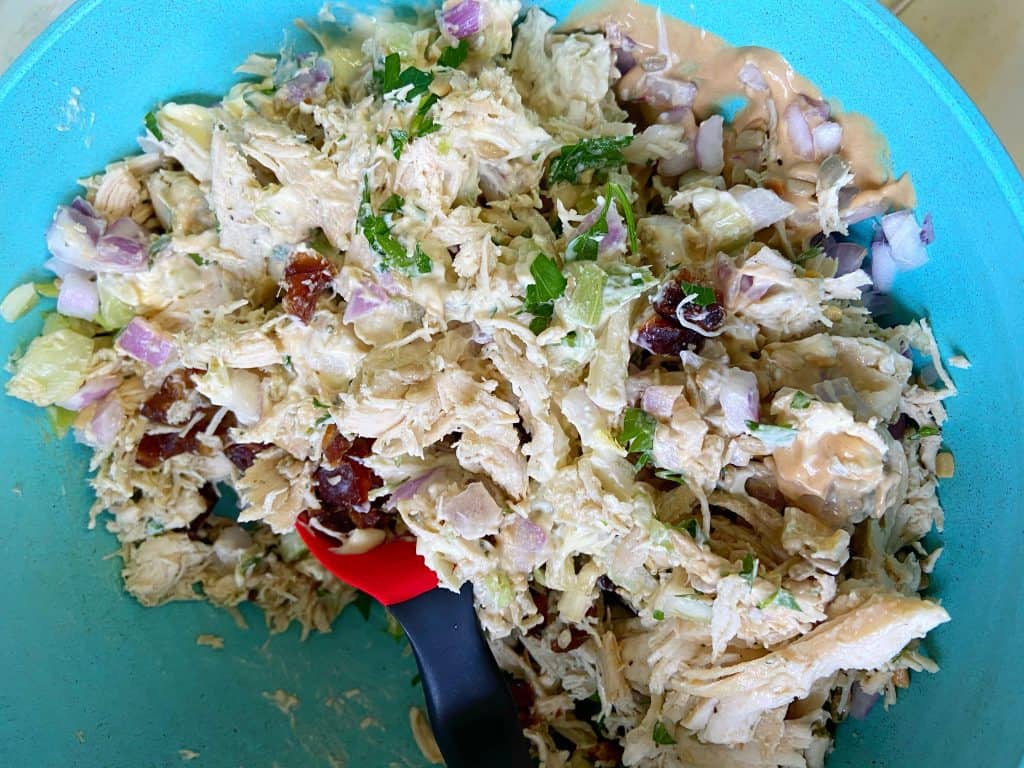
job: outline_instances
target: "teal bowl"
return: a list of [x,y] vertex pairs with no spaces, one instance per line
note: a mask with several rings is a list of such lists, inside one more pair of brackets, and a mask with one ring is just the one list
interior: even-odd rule
[[[1018,766],[1024,753],[1024,730],[1018,725],[1024,669],[1020,661],[1024,572],[1024,367],[1017,352],[1024,327],[1024,184],[996,138],[962,90],[917,40],[873,0],[661,0],[664,10],[736,43],[774,47],[845,107],[869,115],[890,140],[894,166],[913,173],[922,210],[933,211],[938,238],[926,268],[900,277],[896,293],[903,306],[932,320],[944,354],[964,353],[974,365],[956,376],[962,394],[950,403],[951,421],[944,433],[957,458],[957,474],[940,488],[946,511],[945,546],[931,589],[954,617],[929,638],[928,649],[943,668],[938,675],[918,675],[893,710],[841,726],[831,768],[878,766],[965,768]],[[0,397],[0,672],[0,765],[16,768],[145,768],[186,764],[219,768],[424,766],[410,735],[407,711],[422,702],[408,646],[387,634],[384,613],[346,611],[333,632],[301,642],[296,630],[269,638],[259,615],[244,613],[253,628],[242,631],[228,614],[198,602],[145,610],[122,592],[113,536],[86,528],[91,496],[84,482],[88,454],[78,446],[51,437],[41,413],[24,403]],[[43,272],[45,228],[55,205],[73,195],[74,180],[133,150],[143,115],[158,101],[187,93],[219,94],[233,82],[232,70],[250,51],[274,49],[296,16],[316,16],[318,1],[270,0],[243,4],[229,0],[80,0],[13,65],[0,82],[0,293]],[[40,311],[16,324],[0,326],[0,348],[5,356],[30,339],[41,324]],[[298,696],[299,704],[286,714],[270,700],[279,689]],[[201,632],[224,637],[222,651],[196,645]],[[547,6],[564,17],[572,3],[560,0]]]

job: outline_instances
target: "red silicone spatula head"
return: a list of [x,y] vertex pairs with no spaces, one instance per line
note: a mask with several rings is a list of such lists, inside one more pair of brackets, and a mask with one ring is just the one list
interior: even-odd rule
[[436,587],[437,575],[427,567],[422,557],[416,553],[415,541],[401,539],[391,540],[363,554],[339,554],[336,550],[339,543],[309,527],[307,516],[303,513],[296,522],[296,530],[314,557],[340,580],[370,595],[386,606],[412,599]]

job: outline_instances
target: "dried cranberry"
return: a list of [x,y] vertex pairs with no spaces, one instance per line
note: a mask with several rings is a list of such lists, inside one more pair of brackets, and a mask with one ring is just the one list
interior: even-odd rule
[[136,453],[136,463],[143,467],[150,469],[157,467],[164,461],[174,456],[194,451],[197,447],[192,430],[184,437],[176,433],[145,434],[140,441]]
[[551,645],[552,650],[557,653],[565,653],[580,647],[590,636],[588,633],[574,626],[569,627],[570,637],[568,644],[563,647],[559,642],[558,638],[554,639]]
[[179,370],[169,375],[165,378],[157,392],[147,399],[140,408],[140,414],[151,421],[169,425],[184,423],[190,417],[190,413],[183,414],[175,420],[171,420],[168,414],[172,406],[186,397],[188,392],[193,386],[190,372]]
[[247,470],[254,464],[257,454],[271,447],[271,444],[263,443],[236,443],[228,445],[224,448],[224,452],[227,457],[237,468],[243,472]]
[[725,309],[717,302],[704,306],[692,302],[683,306],[682,313],[686,321],[695,325],[709,333],[719,330],[725,322]]
[[680,283],[673,281],[662,284],[658,291],[652,298],[651,302],[653,307],[656,312],[666,318],[671,320],[676,317],[676,309],[684,296]]
[[204,526],[211,514],[210,510],[202,513],[192,520],[186,529],[186,534],[189,539],[195,541],[205,540],[206,536],[206,532]]
[[310,321],[319,298],[332,282],[334,275],[334,268],[330,262],[320,254],[307,252],[299,252],[293,256],[285,268],[284,275],[285,290],[284,307],[287,312],[296,316],[306,323]]
[[597,578],[597,585],[602,591],[609,592],[616,592],[617,586],[607,575],[603,574]]
[[352,447],[352,443],[343,436],[337,428],[335,424],[332,423],[327,426],[322,442],[322,453],[325,464],[330,467],[337,467]]
[[315,517],[322,525],[331,530],[340,533],[349,533],[357,527],[348,513],[347,509],[339,508],[323,508],[309,512],[309,517]]
[[682,328],[663,317],[656,315],[645,322],[638,330],[635,335],[635,343],[642,348],[654,354],[663,355],[674,355],[686,349],[698,351],[703,347],[704,337],[695,331]]
[[618,743],[610,741],[601,741],[589,750],[589,755],[592,761],[596,763],[607,763],[616,766],[621,765],[622,759],[624,754],[624,750]]
[[513,698],[516,708],[518,717],[520,722],[523,727],[528,727],[535,722],[533,711],[535,700],[535,693],[529,683],[520,679],[512,679],[508,681],[508,686]]

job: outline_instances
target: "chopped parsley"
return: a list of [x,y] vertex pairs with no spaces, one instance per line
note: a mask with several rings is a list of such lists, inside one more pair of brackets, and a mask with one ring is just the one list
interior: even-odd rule
[[424,96],[420,101],[415,114],[410,122],[409,137],[413,138],[427,135],[440,130],[440,125],[434,122],[432,118],[428,114],[431,108],[438,100],[438,96],[432,93]]
[[934,436],[938,436],[940,434],[940,430],[936,427],[932,426],[925,426],[919,428],[914,436],[917,438]]
[[405,147],[409,140],[409,135],[406,131],[399,129],[393,129],[389,131],[392,142],[392,149],[395,159],[399,160]]
[[811,404],[811,398],[803,392],[798,390],[791,398],[791,407],[795,409],[806,409]]
[[757,576],[759,568],[759,559],[749,553],[743,558],[742,567],[739,575],[750,585],[752,586]]
[[147,129],[158,141],[162,141],[165,138],[159,126],[154,112],[150,111],[144,116],[144,123]]
[[685,476],[681,473],[665,469],[657,469],[654,474],[658,478],[674,482],[680,485],[686,485],[687,483]]
[[654,610],[652,614],[655,620],[660,621],[664,620],[665,616],[664,612],[661,610]]
[[404,199],[400,196],[396,194],[391,194],[381,205],[379,210],[383,213],[397,213],[401,211],[404,205]]
[[457,46],[450,46],[445,48],[442,52],[438,60],[438,64],[445,67],[458,68],[467,58],[469,51],[468,39],[462,39]]
[[426,274],[432,271],[432,261],[417,243],[412,254],[391,235],[389,223],[384,217],[373,213],[370,197],[368,180],[364,179],[363,195],[358,215],[358,223],[364,236],[372,249],[381,257],[381,270],[386,271],[396,269],[409,275]]
[[321,402],[318,398],[314,397],[313,400],[313,404],[315,408],[327,411],[319,417],[315,422],[315,426],[320,426],[331,419],[331,413],[327,410],[329,406]]
[[801,264],[814,258],[821,256],[825,251],[819,246],[813,246],[804,251],[793,260],[797,263]]
[[668,731],[662,720],[655,723],[652,734],[653,741],[659,745],[675,745],[677,742]]
[[554,313],[554,301],[564,295],[567,281],[553,260],[540,252],[531,264],[530,270],[535,282],[526,287],[526,294],[522,311],[534,316],[529,325],[534,335],[543,332],[549,325]]
[[763,442],[767,446],[772,448],[789,446],[795,439],[797,434],[797,430],[790,426],[765,424],[747,420],[746,425],[749,431]]
[[758,603],[757,608],[762,609],[768,606],[775,605],[802,612],[802,610],[792,594],[786,589],[779,587],[774,593],[765,600]]
[[200,254],[196,253],[189,253],[188,256],[197,266],[203,266],[207,263]]
[[697,519],[691,517],[683,520],[678,523],[671,526],[675,530],[687,533],[697,544],[702,545],[708,541],[704,533],[703,527]]
[[699,307],[707,307],[716,303],[717,299],[714,290],[707,286],[685,282],[681,282],[680,287],[683,293],[684,297],[694,296],[692,303]]
[[433,74],[413,67],[408,67],[402,71],[400,58],[397,53],[391,53],[386,56],[383,63],[383,69],[375,70],[373,76],[381,94],[384,95],[403,88],[410,87],[404,98],[409,101],[426,92],[433,80]]
[[576,183],[580,175],[586,170],[619,168],[626,163],[621,150],[632,142],[633,137],[629,136],[603,137],[585,139],[573,145],[563,146],[559,154],[550,165],[547,178],[549,185],[562,181]]
[[654,434],[657,426],[657,422],[654,416],[639,408],[630,407],[625,409],[622,429],[617,438],[620,445],[626,449],[628,453],[639,455],[634,464],[637,469],[641,469],[650,461],[654,443]]
[[604,203],[596,220],[584,231],[575,236],[567,246],[565,256],[567,261],[593,261],[597,259],[601,242],[608,233],[608,213],[614,199],[623,210],[623,216],[626,220],[629,242],[635,253],[637,246],[637,240],[635,219],[627,196],[622,188],[617,184],[609,182],[606,187]]
[[630,249],[634,254],[638,252],[638,241],[636,227],[636,222],[631,203],[625,192],[620,185],[611,182],[607,185],[610,193],[616,200],[626,224]]
[[294,368],[292,359],[290,354],[284,354],[282,361],[282,365],[286,368],[294,372]]

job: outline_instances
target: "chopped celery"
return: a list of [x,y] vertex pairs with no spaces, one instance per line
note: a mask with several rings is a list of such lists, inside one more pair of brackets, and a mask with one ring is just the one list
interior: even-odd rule
[[63,329],[34,339],[23,357],[18,361],[16,373],[7,384],[8,394],[44,407],[72,397],[81,387],[93,353],[94,343],[91,338],[67,329]]
[[10,291],[0,304],[0,316],[9,323],[13,323],[33,308],[39,299],[33,283],[24,283]]
[[601,319],[604,307],[603,293],[607,279],[607,273],[593,262],[574,262],[572,272],[575,277],[575,286],[569,305],[566,309],[566,319],[578,326],[596,328]]

